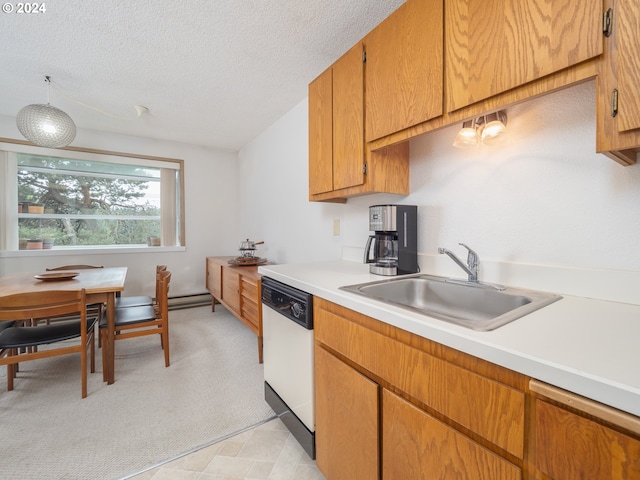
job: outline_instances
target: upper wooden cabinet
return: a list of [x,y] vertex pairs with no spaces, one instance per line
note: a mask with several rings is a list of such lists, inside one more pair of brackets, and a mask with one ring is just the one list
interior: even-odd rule
[[610,35],[604,39],[605,54],[601,57],[598,66],[596,150],[624,165],[634,164],[640,149],[640,97],[637,92],[640,84],[640,58],[637,54],[640,50],[640,5],[637,1],[605,0],[604,5],[605,11],[610,11]]
[[365,151],[364,130],[364,78],[363,43],[358,43],[309,85],[309,198],[313,201],[335,201],[344,202],[347,198],[368,193],[386,193],[409,194],[409,148],[408,143],[386,147],[375,152]]
[[337,190],[362,184],[364,180],[364,111],[363,87],[364,77],[363,45],[359,43],[353,47],[333,65],[333,189]]
[[332,66],[309,85],[309,186],[310,196],[363,184],[364,144],[363,83],[364,79],[363,62],[363,45],[359,43],[353,47]]
[[333,191],[333,108],[332,104],[333,88],[333,69],[329,68],[308,85],[308,119],[309,137],[308,141],[309,151],[309,191],[310,195]]
[[371,141],[402,130],[441,115],[443,111],[443,0],[408,0],[364,38],[366,55],[365,72],[365,84],[366,140]]
[[447,0],[445,11],[445,46],[446,110],[451,112],[572,66],[602,54],[603,50],[602,32],[603,14],[602,0]]

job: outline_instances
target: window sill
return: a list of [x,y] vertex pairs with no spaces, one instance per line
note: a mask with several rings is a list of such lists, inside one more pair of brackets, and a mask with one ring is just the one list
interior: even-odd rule
[[24,250],[10,251],[0,251],[0,258],[23,257],[54,256],[109,254],[123,254],[132,253],[136,254],[143,253],[179,252],[186,251],[186,246],[161,247],[154,247],[143,245],[137,246],[127,245],[125,246],[98,246],[76,247],[55,247],[51,249]]

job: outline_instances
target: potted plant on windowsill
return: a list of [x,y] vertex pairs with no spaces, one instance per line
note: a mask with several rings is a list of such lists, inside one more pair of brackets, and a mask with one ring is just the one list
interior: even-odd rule
[[43,240],[41,239],[29,239],[31,240],[27,240],[27,250],[38,250],[43,249]]

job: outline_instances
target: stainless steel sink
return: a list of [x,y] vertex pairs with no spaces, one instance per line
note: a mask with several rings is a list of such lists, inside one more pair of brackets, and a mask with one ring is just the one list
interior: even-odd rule
[[499,286],[477,282],[470,282],[422,274],[341,287],[339,289],[414,311],[435,318],[480,331],[490,331],[561,299],[560,295],[551,293]]

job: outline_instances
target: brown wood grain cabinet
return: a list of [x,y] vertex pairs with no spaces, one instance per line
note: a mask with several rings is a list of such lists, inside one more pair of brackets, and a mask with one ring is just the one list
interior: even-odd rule
[[445,16],[446,48],[445,58],[447,110],[452,111],[501,93],[598,56],[603,52],[602,31],[602,0],[528,0],[515,2],[510,0],[454,0],[446,2]]
[[360,41],[309,85],[309,200],[343,202],[347,198],[368,192],[409,194],[409,154],[408,145],[391,146],[376,152],[365,151],[364,132],[364,76],[363,45]]
[[[605,11],[611,11],[611,34],[604,38],[605,53],[598,62],[597,91],[596,138],[596,150],[623,165],[630,165],[637,162],[637,154],[640,150],[640,96],[637,89],[640,84],[640,34],[640,2],[623,0],[604,0]],[[611,106],[617,99],[617,109]]]
[[315,378],[317,395],[316,400],[316,464],[329,480],[368,480],[378,478],[378,438],[379,396],[377,384],[339,360],[322,348],[315,347]]
[[353,47],[309,85],[309,129],[310,195],[332,192],[339,189],[361,185],[363,181],[364,147],[363,80],[364,76],[362,43],[359,43]]
[[[348,198],[369,193],[409,194],[409,140],[414,137],[589,80],[597,80],[596,150],[623,165],[635,164],[640,150],[640,55],[640,2],[633,0],[408,0],[309,86],[309,200],[343,202]],[[361,54],[364,47],[367,60],[363,67]],[[612,26],[605,36],[603,29],[607,23]]]
[[384,389],[382,397],[382,428],[383,436],[382,447],[383,469],[382,478],[386,480],[463,478],[464,479],[498,479],[521,480],[521,469],[470,439],[404,399]]
[[[316,353],[316,371],[325,376],[332,372],[349,369],[364,377],[382,392],[379,396],[374,390],[357,387],[354,380],[344,381],[341,394],[336,397],[331,383],[318,379],[316,385],[316,428],[318,465],[329,480],[333,480],[332,472],[340,466],[332,462],[333,453],[320,439],[332,438],[336,429],[341,437],[347,437],[352,425],[347,425],[346,417],[354,419],[364,410],[361,404],[381,397],[380,419],[375,433],[370,433],[371,440],[378,442],[382,479],[421,478],[477,478],[510,479],[520,478],[525,456],[525,399],[526,377],[448,348],[321,299],[314,298]],[[324,402],[339,403],[332,408],[319,408]],[[369,462],[375,462],[373,455],[368,455]]]
[[212,297],[212,311],[215,311],[215,301],[219,302],[256,334],[258,345],[258,360],[262,364],[262,317],[260,292],[261,286],[261,276],[257,271],[257,266],[232,266],[228,262],[232,257],[206,257],[206,287]]
[[552,479],[563,480],[593,479],[604,480],[640,480],[640,419],[635,417],[576,395],[536,381],[532,381],[532,389],[537,395],[535,403],[535,463],[538,470]]
[[317,464],[328,480],[351,478],[394,480],[438,478],[532,480],[640,480],[640,418],[544,383],[508,369],[442,345],[320,298],[314,297],[315,336]]
[[441,115],[443,110],[443,0],[408,0],[367,35],[364,40],[366,54],[365,73],[365,86],[366,138],[368,142],[404,129]]

